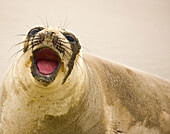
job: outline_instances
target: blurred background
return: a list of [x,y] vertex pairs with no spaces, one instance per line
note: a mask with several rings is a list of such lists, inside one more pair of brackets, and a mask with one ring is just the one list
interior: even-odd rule
[[17,35],[19,34],[24,34],[28,32],[30,28],[36,25],[46,25],[59,26],[73,31],[79,38],[83,47],[83,51],[127,65],[149,72],[164,78],[170,80],[170,0],[47,0],[0,0],[0,52],[0,83],[14,60],[15,56],[10,60],[10,58],[20,47],[14,47],[10,50],[11,46],[23,40],[23,37]]

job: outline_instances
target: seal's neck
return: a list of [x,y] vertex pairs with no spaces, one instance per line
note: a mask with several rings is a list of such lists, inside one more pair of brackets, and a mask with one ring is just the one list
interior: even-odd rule
[[[17,66],[16,62],[11,69],[13,75],[9,76],[11,78],[11,82],[12,87],[6,87],[7,91],[7,96],[11,96],[11,98],[6,100],[10,107],[7,109],[4,108],[4,113],[8,113],[12,120],[13,124],[9,124],[12,130],[18,132],[23,132],[20,130],[25,130],[25,127],[27,127],[27,133],[35,131],[43,133],[43,130],[53,133],[52,130],[55,130],[55,132],[62,133],[65,129],[69,129],[70,133],[77,133],[90,132],[90,129],[96,131],[98,127],[102,128],[102,118],[103,114],[102,103],[102,98],[100,92],[98,92],[98,86],[94,86],[93,84],[97,85],[99,81],[96,79],[96,75],[90,75],[86,65],[85,66],[79,62],[79,66],[74,67],[72,73],[65,84],[56,86],[52,86],[45,90],[38,86],[33,82],[31,83],[30,77],[32,77],[30,73],[27,73],[27,67]],[[87,125],[86,121],[90,122]],[[36,128],[31,127],[36,125]],[[18,130],[14,129],[18,127]]]
[[[62,73],[59,74],[53,82],[52,85],[50,85],[46,87],[36,83],[30,71],[29,65],[28,63],[28,66],[26,61],[30,61],[29,60],[23,61],[21,60],[26,59],[25,57],[21,59],[20,58],[19,62],[22,61],[21,64],[14,63],[14,67],[13,68],[15,71],[14,77],[16,76],[15,80],[14,78],[14,83],[15,85],[12,92],[18,97],[15,98],[20,98],[22,105],[30,105],[31,107],[26,109],[28,109],[33,114],[34,112],[38,112],[42,117],[45,115],[59,116],[63,115],[67,113],[71,107],[75,106],[79,101],[84,91],[86,75],[85,71],[81,71],[84,69],[84,65],[82,61],[81,62],[82,59],[79,60],[79,65],[75,65],[70,76],[64,84],[62,84],[62,81],[64,77]],[[41,106],[41,110],[36,108]],[[19,85],[16,84],[19,83],[23,83]]]
[[[91,134],[93,132],[100,133],[104,133],[104,125],[102,124],[103,120],[104,113],[103,106],[102,98],[101,93],[97,91],[98,89],[98,87],[92,87],[92,83],[98,83],[98,79],[97,82],[94,75],[94,77],[89,76],[84,82],[84,84],[81,90],[85,90],[84,91],[78,102],[73,106],[71,106],[67,113],[62,115],[62,116],[49,115],[45,115],[45,117],[43,121],[41,121],[41,126],[42,124],[43,128],[53,130],[54,128],[56,133],[61,133],[67,130],[68,133],[72,133],[76,134],[85,133]],[[55,123],[58,128],[56,129],[54,125]],[[72,103],[69,104],[72,105]]]

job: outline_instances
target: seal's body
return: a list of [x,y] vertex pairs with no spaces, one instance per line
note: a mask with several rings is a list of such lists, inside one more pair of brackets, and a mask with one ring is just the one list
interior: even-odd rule
[[78,40],[75,35],[70,32],[63,29],[57,29],[49,27],[36,27],[29,32],[24,43],[24,54],[19,57],[12,66],[3,82],[1,88],[0,125],[0,134],[85,134],[166,134],[170,134],[170,82],[161,79],[149,74],[133,69],[87,54],[82,53],[80,50],[81,47]]

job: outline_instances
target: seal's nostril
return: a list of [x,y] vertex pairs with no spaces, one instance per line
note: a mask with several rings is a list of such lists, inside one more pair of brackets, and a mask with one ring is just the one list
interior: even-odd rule
[[51,38],[55,32],[47,31],[46,34],[47,37]]
[[39,42],[42,43],[43,42],[45,38],[45,34],[44,33],[40,33],[42,34],[39,34]]
[[51,32],[50,34],[51,36],[56,32]]
[[57,44],[58,40],[58,37],[56,36],[55,35],[52,41],[54,45]]

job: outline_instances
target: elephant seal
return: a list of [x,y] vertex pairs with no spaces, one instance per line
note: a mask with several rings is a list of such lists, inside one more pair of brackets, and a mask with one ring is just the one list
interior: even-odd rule
[[77,36],[71,32],[62,28],[42,26],[39,26],[32,29],[28,32],[27,36],[23,42],[23,54],[20,54],[8,72],[1,86],[0,127],[0,133],[3,134],[170,134],[170,82],[144,72],[133,69],[98,57],[83,53]]

